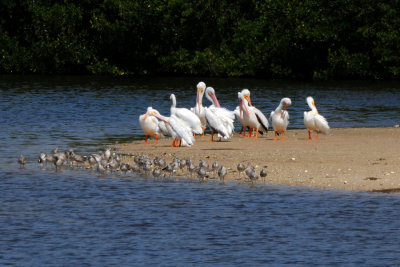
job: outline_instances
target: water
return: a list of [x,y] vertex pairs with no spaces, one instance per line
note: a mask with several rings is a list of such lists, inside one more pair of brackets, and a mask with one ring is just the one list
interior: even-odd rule
[[[101,265],[221,266],[298,265],[339,265],[376,266],[400,264],[400,223],[397,218],[400,211],[400,196],[359,192],[330,191],[305,188],[210,182],[206,183],[164,180],[160,181],[138,176],[110,175],[102,177],[89,171],[65,169],[57,173],[52,167],[44,170],[37,165],[36,160],[40,152],[50,152],[56,145],[63,149],[72,148],[82,154],[94,152],[115,141],[126,142],[143,138],[138,122],[138,115],[145,112],[145,107],[151,105],[164,114],[169,114],[169,92],[177,94],[178,106],[193,106],[195,85],[200,79],[196,78],[152,79],[113,79],[102,77],[0,77],[0,130],[0,265],[62,266]],[[398,124],[400,84],[375,82],[308,83],[238,79],[203,79],[215,88],[221,104],[231,109],[237,105],[236,98],[238,89],[247,87],[252,91],[252,103],[266,113],[275,108],[281,97],[290,96],[294,105],[289,109],[292,128],[302,128],[302,114],[306,110],[305,97],[312,94],[321,114],[325,115],[332,127],[371,127]],[[20,152],[28,157],[26,169],[19,169],[16,161]]]

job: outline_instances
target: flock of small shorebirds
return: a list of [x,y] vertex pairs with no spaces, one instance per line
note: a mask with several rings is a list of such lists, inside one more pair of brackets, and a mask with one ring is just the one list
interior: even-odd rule
[[[179,170],[181,176],[187,176],[188,173],[191,178],[196,177],[203,181],[207,178],[217,178],[224,180],[228,170],[225,166],[219,165],[218,161],[214,161],[211,166],[205,160],[201,160],[197,166],[190,157],[186,159],[173,158],[172,162],[168,163],[163,159],[159,157],[152,159],[147,154],[128,156],[133,158],[133,162],[131,165],[120,158],[125,157],[111,152],[111,148],[107,148],[104,152],[92,154],[88,156],[84,156],[77,154],[71,149],[61,153],[56,147],[53,154],[41,153],[38,158],[38,164],[42,165],[54,165],[57,172],[62,166],[81,167],[88,169],[95,169],[101,174],[117,172],[125,174],[129,172],[150,175],[156,178],[171,177],[175,177],[179,175]],[[236,168],[239,173],[238,180],[241,180],[241,174],[245,173],[249,181],[253,182],[260,178],[265,179],[267,175],[266,167],[265,165],[259,173],[249,162],[246,167],[243,163],[239,163]],[[25,155],[20,155],[18,162],[22,169],[27,161]]]

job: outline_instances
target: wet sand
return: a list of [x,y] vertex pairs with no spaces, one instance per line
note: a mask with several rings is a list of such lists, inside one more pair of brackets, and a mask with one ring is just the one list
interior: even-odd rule
[[[211,165],[215,160],[229,169],[225,181],[243,182],[246,176],[241,173],[241,180],[236,180],[240,177],[236,167],[240,161],[246,165],[249,161],[259,172],[263,166],[267,166],[268,175],[264,181],[268,184],[316,187],[349,190],[400,192],[400,128],[390,127],[392,128],[354,128],[332,129],[328,135],[319,135],[319,140],[305,140],[308,135],[306,130],[289,130],[285,136],[286,141],[274,141],[272,132],[257,139],[244,138],[238,134],[228,141],[210,142],[210,136],[196,138],[196,141],[192,147],[185,147],[171,148],[171,138],[160,139],[156,145],[152,144],[146,145],[139,141],[127,144],[117,144],[116,147],[120,153],[132,155],[145,153],[151,157],[159,156],[170,162],[174,157],[183,158],[191,157],[197,165],[202,158]],[[125,157],[125,161],[133,161],[133,157]],[[264,182],[260,179],[256,182]]]

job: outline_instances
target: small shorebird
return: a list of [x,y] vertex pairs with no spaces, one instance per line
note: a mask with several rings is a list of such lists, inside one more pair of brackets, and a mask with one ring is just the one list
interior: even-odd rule
[[249,178],[251,174],[255,169],[249,162],[247,166],[245,169],[245,173]]
[[267,166],[264,166],[260,172],[260,177],[262,177],[264,182],[265,182],[265,178],[267,175],[267,171],[266,170]]
[[40,164],[44,164],[46,161],[46,153],[41,153],[39,157],[38,162]]
[[215,161],[212,165],[212,170],[213,172],[217,172],[219,166],[218,161]]
[[245,167],[242,163],[238,163],[237,168],[237,169],[239,173],[239,178],[238,178],[240,181],[241,177],[241,171],[242,173],[245,169]]
[[198,170],[198,177],[202,179],[203,180],[207,177],[207,173],[206,168],[202,167],[201,166]]
[[221,165],[218,170],[218,175],[220,179],[224,180],[225,175],[226,177],[227,172],[227,168],[225,166]]
[[209,168],[209,164],[204,160],[200,160],[199,167],[202,168],[208,169]]
[[173,165],[175,164],[171,163],[167,165],[162,169],[162,170],[168,173],[171,178],[171,176],[172,172],[173,174],[174,167]]
[[[89,156],[88,161],[91,167],[97,164],[98,161],[96,160],[95,155],[95,154],[93,154]],[[97,157],[98,155],[98,159],[100,162],[101,158],[98,154]]]
[[252,183],[259,178],[259,176],[256,170],[254,169],[253,169],[248,176]]
[[159,177],[161,174],[161,170],[158,168],[154,168],[153,173],[152,173],[155,178]]
[[62,166],[64,162],[64,158],[62,157],[58,157],[56,156],[54,157],[55,159],[53,163],[55,166],[57,172],[58,170],[58,168]]
[[72,162],[76,162],[78,164],[84,164],[86,162],[87,158],[86,156],[82,156],[74,153],[73,149],[70,153],[70,159]]
[[187,166],[188,166],[187,168],[189,172],[191,177],[193,176],[193,172],[195,172],[196,168],[196,166],[192,163],[194,162],[190,162]]
[[20,164],[20,168],[23,168],[26,163],[26,159],[24,155],[21,154],[18,159],[18,163]]
[[122,163],[120,166],[120,171],[124,173],[126,176],[126,173],[129,169],[128,164],[126,163]]

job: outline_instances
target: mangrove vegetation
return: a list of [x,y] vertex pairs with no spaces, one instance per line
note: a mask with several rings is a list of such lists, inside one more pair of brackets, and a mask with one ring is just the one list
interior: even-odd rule
[[233,1],[225,0],[82,0],[1,0],[0,5],[0,74],[86,74],[109,75],[176,75],[313,79],[398,79],[400,71],[400,1],[366,0],[239,0]]

